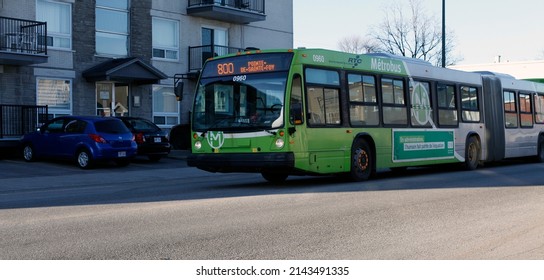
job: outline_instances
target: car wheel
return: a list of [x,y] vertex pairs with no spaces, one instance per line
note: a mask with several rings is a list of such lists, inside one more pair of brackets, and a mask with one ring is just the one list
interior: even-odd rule
[[89,169],[93,167],[92,156],[88,150],[84,149],[82,150],[80,150],[77,154],[77,158],[76,158],[78,166],[83,169]]
[[30,162],[35,161],[35,155],[34,150],[31,144],[25,144],[23,148],[23,157],[25,161]]

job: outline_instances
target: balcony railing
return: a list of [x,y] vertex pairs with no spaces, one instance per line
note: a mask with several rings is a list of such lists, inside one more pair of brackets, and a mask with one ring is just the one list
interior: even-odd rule
[[205,46],[189,47],[189,72],[192,72],[201,70],[203,65],[206,60],[210,58],[229,54],[244,51],[244,49],[224,46],[212,45],[207,45]]
[[218,20],[235,23],[240,23],[242,24],[251,22],[262,21],[266,20],[265,9],[265,0],[189,0],[189,2],[187,10],[188,14]]
[[48,106],[24,105],[6,105],[0,104],[0,140],[5,140],[2,138],[17,138],[26,133],[34,131],[42,125],[48,118]]
[[265,14],[265,0],[189,0],[189,8],[197,6],[215,5],[245,10],[257,13]]
[[[0,17],[0,62],[9,63],[7,60],[13,60],[17,63],[17,60],[24,60],[24,57],[17,58],[16,56],[12,56],[18,54],[22,56],[27,55],[47,55],[47,46],[46,42],[47,34],[47,26],[46,22],[41,22],[11,18]],[[29,63],[40,63],[40,61],[29,61]]]

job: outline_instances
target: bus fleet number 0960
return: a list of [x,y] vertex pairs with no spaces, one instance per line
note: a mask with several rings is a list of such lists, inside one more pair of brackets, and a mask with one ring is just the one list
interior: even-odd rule
[[325,63],[325,56],[321,55],[313,55],[313,60],[314,62]]

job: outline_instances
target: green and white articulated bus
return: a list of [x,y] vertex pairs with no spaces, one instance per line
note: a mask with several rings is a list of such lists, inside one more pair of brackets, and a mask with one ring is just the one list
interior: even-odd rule
[[291,175],[347,174],[357,181],[366,180],[381,168],[404,169],[408,167],[461,162],[470,170],[477,168],[481,163],[511,158],[526,157],[544,161],[544,85],[493,73],[473,73],[435,67],[423,61],[383,54],[358,55],[318,49],[296,49],[292,50],[254,50],[209,60],[205,63],[198,82],[192,113],[192,152],[188,160],[188,165],[212,172],[258,172],[271,182],[281,182]]

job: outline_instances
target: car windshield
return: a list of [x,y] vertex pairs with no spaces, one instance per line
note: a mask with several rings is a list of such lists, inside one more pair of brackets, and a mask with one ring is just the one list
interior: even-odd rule
[[126,126],[119,120],[112,119],[110,120],[105,120],[97,121],[95,124],[96,131],[98,132],[114,134],[130,133],[130,132]]
[[218,130],[241,131],[269,129],[279,128],[283,126],[283,108],[287,76],[287,72],[270,73],[245,75],[242,81],[233,81],[233,77],[220,77],[204,79],[200,82],[195,99],[195,109],[193,113],[193,129],[198,130]]

